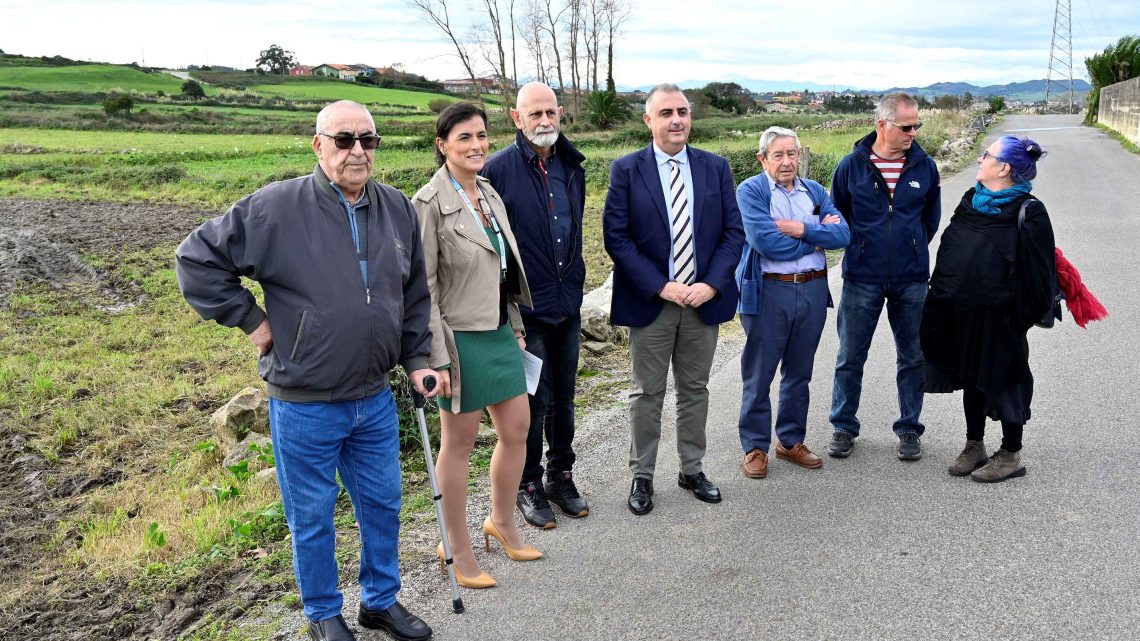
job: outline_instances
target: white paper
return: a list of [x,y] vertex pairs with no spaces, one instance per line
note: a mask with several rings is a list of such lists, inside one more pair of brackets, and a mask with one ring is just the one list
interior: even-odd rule
[[522,354],[524,370],[526,378],[528,394],[533,395],[536,393],[540,378],[543,361],[529,352],[520,348]]

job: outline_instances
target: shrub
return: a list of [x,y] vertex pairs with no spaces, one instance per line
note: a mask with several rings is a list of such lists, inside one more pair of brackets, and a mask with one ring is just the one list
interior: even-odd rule
[[181,86],[182,95],[187,98],[193,100],[198,100],[206,97],[204,90],[200,84],[192,79],[187,79]]
[[627,102],[616,94],[616,91],[596,91],[587,98],[585,106],[588,122],[601,129],[609,129],[618,124],[627,121],[631,116],[630,108]]
[[428,104],[429,109],[434,113],[440,113],[455,101],[444,98],[432,99]]
[[120,94],[121,95],[113,95],[107,98],[103,102],[103,108],[106,113],[113,116],[122,113],[129,117],[134,105],[134,101],[129,96]]

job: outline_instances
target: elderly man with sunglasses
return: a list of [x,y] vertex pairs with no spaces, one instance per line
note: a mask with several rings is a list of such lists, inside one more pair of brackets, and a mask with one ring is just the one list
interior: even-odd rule
[[[345,641],[356,639],[342,617],[335,548],[334,506],[339,492],[337,474],[352,500],[361,540],[359,625],[384,630],[399,640],[429,639],[432,629],[395,600],[400,584],[397,552],[401,498],[398,421],[387,373],[399,362],[418,391],[432,397],[422,384],[428,374],[430,300],[416,214],[407,198],[394,188],[369,180],[379,139],[372,116],[361,104],[339,100],[318,114],[312,146],[319,162],[311,175],[268,185],[234,204],[227,213],[200,226],[179,246],[176,256],[177,278],[184,297],[203,318],[243,330],[260,353],[259,372],[268,386],[270,419],[277,475],[292,540],[295,574],[312,640]],[[241,281],[243,276],[259,282],[265,298],[265,311]]]
[[884,303],[897,350],[897,385],[900,416],[892,424],[899,441],[898,459],[910,462],[921,458],[920,435],[925,431],[920,419],[923,400],[923,359],[918,333],[929,275],[928,243],[933,239],[940,222],[940,179],[935,163],[914,139],[921,125],[916,100],[903,93],[885,95],[877,105],[875,131],[856,143],[853,151],[838,164],[832,182],[832,199],[851,229],[851,239],[843,259],[843,284],[837,319],[839,342],[830,418],[834,431],[828,454],[842,459],[850,455],[854,440],[860,433],[860,422],[856,416],[860,401],[864,365]]

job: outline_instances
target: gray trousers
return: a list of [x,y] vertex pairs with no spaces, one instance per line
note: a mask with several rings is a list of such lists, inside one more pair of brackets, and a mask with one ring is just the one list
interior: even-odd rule
[[632,371],[632,389],[630,395],[631,437],[630,468],[635,478],[653,478],[661,432],[661,415],[670,363],[672,363],[677,404],[677,446],[682,474],[692,474],[702,472],[702,460],[706,447],[706,425],[708,405],[708,383],[719,331],[719,325],[706,325],[693,310],[666,301],[660,315],[648,326],[630,329],[630,351]]

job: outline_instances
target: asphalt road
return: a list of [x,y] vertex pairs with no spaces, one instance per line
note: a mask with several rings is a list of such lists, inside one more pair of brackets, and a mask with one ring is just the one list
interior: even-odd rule
[[[443,579],[421,567],[410,572],[402,599],[434,627],[437,639],[1107,639],[1140,639],[1140,380],[1136,327],[1138,311],[1136,256],[1140,249],[1140,160],[1097,129],[1081,127],[1076,116],[1013,116],[992,132],[983,145],[1007,132],[1032,137],[1047,150],[1033,193],[1047,204],[1060,246],[1111,314],[1083,331],[1068,320],[1053,329],[1030,331],[1031,359],[1037,386],[1023,453],[1029,476],[992,486],[950,477],[945,470],[965,442],[960,394],[926,396],[922,461],[898,462],[890,424],[897,414],[893,346],[884,315],[867,366],[860,416],[864,430],[850,459],[826,459],[822,470],[803,470],[773,458],[767,480],[744,478],[735,421],[740,401],[737,338],[723,341],[712,381],[706,472],[721,488],[726,500],[709,506],[676,487],[675,442],[667,427],[659,458],[654,512],[637,518],[624,507],[631,477],[627,469],[628,421],[624,405],[594,416],[582,424],[576,477],[593,510],[587,520],[560,519],[555,530],[523,532],[548,558],[534,563],[512,563],[495,547],[479,560],[501,583],[489,591],[462,590],[468,613],[453,615]],[[832,310],[818,354],[807,445],[824,453],[831,433],[827,418],[837,341]],[[973,167],[943,180],[943,226],[974,177]],[[987,447],[997,449],[1001,426],[990,423]],[[838,299],[841,283],[836,269],[829,285]],[[665,425],[672,425],[672,403],[667,401]],[[425,558],[435,544],[423,544]]]

